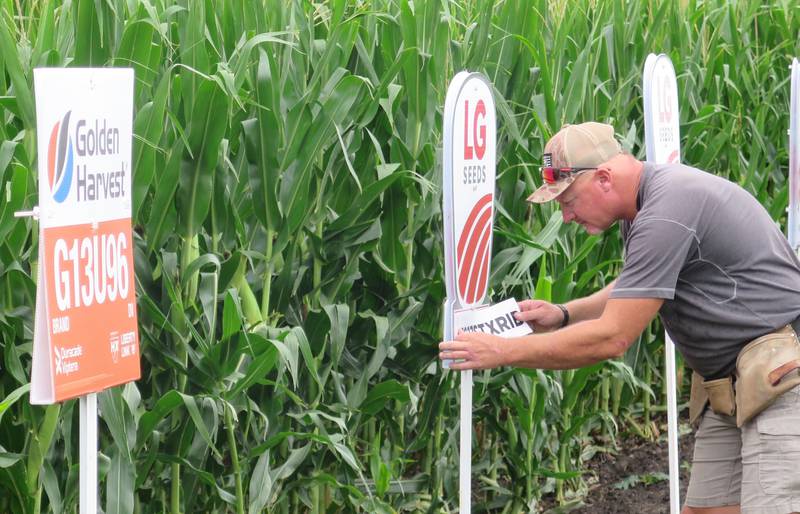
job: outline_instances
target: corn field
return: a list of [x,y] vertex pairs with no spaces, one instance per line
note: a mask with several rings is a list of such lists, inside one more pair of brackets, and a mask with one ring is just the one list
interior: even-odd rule
[[[555,205],[530,206],[523,200],[537,185],[542,145],[563,123],[596,120],[614,124],[628,151],[644,158],[641,72],[648,52],[669,54],[678,76],[683,161],[729,178],[753,193],[779,223],[785,223],[788,189],[789,64],[800,52],[800,7],[794,2],[705,1],[483,0],[3,0],[0,39],[0,512],[76,512],[78,500],[78,426],[76,400],[42,407],[28,403],[38,248],[37,222],[12,215],[37,203],[36,125],[32,87],[33,67],[131,67],[135,68],[133,204],[136,284],[142,364],[142,380],[100,393],[100,503],[105,513],[254,512],[458,512],[458,376],[441,370],[436,357],[445,295],[441,207],[442,111],[448,81],[459,70],[482,71],[494,85],[498,113],[497,194],[491,300],[537,298],[560,302],[589,293],[613,280],[621,265],[621,247],[617,230],[593,237],[563,222]],[[584,463],[594,452],[613,450],[622,431],[656,437],[653,415],[664,406],[661,328],[654,324],[624,358],[569,372],[506,369],[474,374],[473,509],[477,512],[535,512],[542,497],[553,493],[561,503],[585,494]]]

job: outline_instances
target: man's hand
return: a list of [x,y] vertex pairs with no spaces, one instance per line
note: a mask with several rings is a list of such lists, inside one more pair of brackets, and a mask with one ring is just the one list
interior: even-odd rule
[[543,334],[533,334],[512,338],[503,338],[483,333],[459,333],[455,340],[439,343],[440,359],[463,360],[452,364],[452,370],[484,369],[502,366],[511,366],[535,369],[571,369],[587,366],[606,359],[620,357],[636,339],[657,314],[664,300],[660,298],[623,298],[608,300],[601,318],[579,321],[561,330]]
[[481,332],[459,332],[454,341],[442,341],[439,345],[440,353],[438,357],[442,360],[457,360],[449,365],[451,370],[484,369],[495,368],[506,364],[505,354],[508,347],[508,340],[492,335]]
[[526,322],[533,328],[535,332],[548,332],[560,328],[564,318],[563,312],[554,304],[539,300],[525,300],[518,303],[521,311],[514,314],[517,320]]

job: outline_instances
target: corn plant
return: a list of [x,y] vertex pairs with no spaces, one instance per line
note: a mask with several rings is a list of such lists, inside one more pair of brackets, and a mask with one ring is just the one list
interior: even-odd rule
[[[641,68],[648,52],[669,53],[678,74],[684,161],[738,182],[758,197],[777,222],[784,222],[787,193],[788,64],[798,52],[799,9],[791,2],[595,2],[587,0],[329,0],[5,0],[0,21],[0,335],[0,510],[6,512],[75,511],[77,501],[77,415],[74,401],[40,408],[28,404],[39,227],[12,212],[34,206],[38,189],[32,69],[39,66],[124,66],[135,68],[133,204],[137,300],[140,323],[142,380],[100,393],[100,500],[105,512],[457,512],[457,379],[437,366],[444,295],[441,200],[442,106],[449,79],[462,68],[485,73],[494,86],[498,117],[497,209],[491,299],[534,297],[561,302],[605,286],[619,272],[621,246],[616,231],[593,237],[563,223],[554,205],[530,207],[522,200],[539,182],[536,172],[544,142],[564,123],[594,119],[613,123],[629,152],[642,157]],[[611,447],[622,429],[655,437],[650,413],[664,406],[660,329],[652,327],[623,359],[572,371],[504,370],[476,373],[474,432],[474,510],[484,512],[535,511],[542,495],[553,493],[564,503],[585,493],[582,464],[601,434]]]

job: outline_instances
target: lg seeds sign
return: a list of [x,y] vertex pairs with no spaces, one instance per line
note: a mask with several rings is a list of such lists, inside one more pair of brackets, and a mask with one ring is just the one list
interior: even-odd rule
[[[455,329],[460,326],[478,326],[482,321],[473,317],[486,296],[490,272],[495,178],[496,122],[492,88],[484,76],[478,73],[460,72],[451,81],[446,97],[443,120],[443,203],[445,278],[447,295],[443,311],[443,335],[446,341],[456,336]],[[461,371],[459,447],[459,513],[470,514],[471,500],[472,371]],[[443,365],[446,369],[449,365],[446,360]]]
[[459,307],[467,307],[481,303],[487,291],[491,255],[495,177],[496,131],[495,111],[491,88],[485,77],[476,73],[460,72],[452,81],[448,91],[445,107],[444,176],[445,245],[446,275],[448,297],[456,300]]
[[36,69],[34,73],[38,134],[40,247],[31,403],[50,403],[92,392],[139,378],[139,353],[134,289],[133,244],[131,233],[131,170],[133,71],[128,69]]

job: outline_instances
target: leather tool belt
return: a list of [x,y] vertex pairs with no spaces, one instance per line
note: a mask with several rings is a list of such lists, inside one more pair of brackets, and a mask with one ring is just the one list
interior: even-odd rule
[[732,376],[714,380],[704,380],[698,373],[693,373],[690,400],[690,420],[692,424],[696,423],[708,402],[715,413],[730,416],[736,413],[739,428],[770,405],[784,392],[800,384],[800,344],[796,333],[790,324],[780,329],[760,337],[747,344],[740,352],[736,361],[735,382]]

